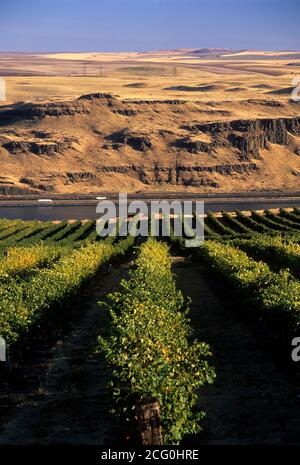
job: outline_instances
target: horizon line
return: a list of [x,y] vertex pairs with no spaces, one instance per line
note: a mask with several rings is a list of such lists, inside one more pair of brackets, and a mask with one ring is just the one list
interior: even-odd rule
[[141,54],[145,53],[162,52],[174,52],[187,50],[188,51],[199,50],[199,51],[203,50],[212,51],[218,51],[239,52],[237,53],[246,52],[281,52],[285,53],[290,52],[300,52],[300,50],[294,49],[281,49],[247,48],[239,49],[223,47],[178,47],[176,48],[170,48],[138,50],[80,50],[72,51],[67,49],[63,50],[49,50],[45,51],[23,50],[1,50],[0,48],[0,53],[27,54],[59,54],[68,53],[72,54],[93,53],[101,54],[102,53],[137,53]]

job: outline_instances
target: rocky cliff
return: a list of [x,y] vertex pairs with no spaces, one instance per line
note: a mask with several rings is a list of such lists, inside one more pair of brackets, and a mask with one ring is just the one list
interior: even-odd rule
[[[300,121],[298,107],[261,101],[240,102],[240,113],[258,114],[255,118],[237,118],[238,112],[228,105],[209,102],[205,104],[180,100],[142,101],[121,101],[110,94],[98,93],[85,95],[73,101],[52,102],[44,104],[20,104],[9,108],[0,106],[0,150],[1,170],[0,193],[52,191],[72,192],[94,190],[140,190],[152,188],[214,190],[246,189],[250,186],[271,186],[280,188],[288,182],[288,187],[294,188],[299,184],[300,160]],[[255,108],[251,113],[248,108]]]
[[290,141],[290,134],[300,135],[300,117],[293,118],[275,118],[250,120],[237,120],[222,122],[216,122],[205,124],[200,124],[185,126],[187,130],[194,134],[202,133],[209,134],[212,138],[213,143],[203,146],[199,145],[199,151],[207,151],[211,152],[216,146],[230,148],[230,146],[237,148],[240,152],[240,160],[250,160],[251,158],[260,159],[260,149],[268,148],[270,143],[282,145],[287,145]]

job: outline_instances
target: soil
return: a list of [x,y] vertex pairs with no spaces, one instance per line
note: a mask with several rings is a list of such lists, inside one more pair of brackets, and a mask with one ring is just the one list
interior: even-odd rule
[[69,444],[86,445],[95,444],[99,445],[119,443],[124,434],[124,427],[110,415],[110,398],[106,387],[109,379],[101,357],[95,354],[97,337],[107,325],[105,313],[98,307],[98,300],[104,300],[108,293],[116,290],[119,282],[126,275],[127,265],[115,265],[104,275],[102,270],[88,288],[84,296],[85,306],[80,309],[81,315],[72,322],[70,331],[50,349],[41,350],[32,355],[25,365],[16,369],[11,383],[5,387],[0,385],[0,413],[2,417],[0,433],[0,444]]
[[203,423],[203,433],[188,439],[188,443],[198,444],[255,445],[284,444],[300,444],[300,397],[299,374],[283,365],[281,358],[262,337],[261,333],[246,319],[241,318],[241,313],[244,309],[240,303],[239,313],[228,305],[227,301],[216,293],[216,283],[206,274],[200,263],[192,262],[187,259],[175,260],[173,270],[178,278],[178,285],[186,296],[190,296],[192,300],[191,309],[191,316],[196,338],[208,343],[213,354],[212,361],[217,374],[214,384],[205,386],[200,390],[199,405],[207,413]]

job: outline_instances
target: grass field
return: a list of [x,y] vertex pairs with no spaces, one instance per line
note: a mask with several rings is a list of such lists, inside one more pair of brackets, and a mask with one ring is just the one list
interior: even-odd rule
[[[230,51],[181,49],[182,50],[159,51],[140,53],[81,53],[29,54],[0,54],[0,75],[7,76],[7,103],[22,101],[45,101],[61,99],[72,99],[83,94],[101,91],[111,93],[127,99],[152,99],[181,98],[193,101],[206,101],[208,98],[217,101],[257,98],[271,99],[275,97],[278,90],[291,87],[292,78],[297,74],[300,58],[299,52]],[[287,99],[287,95],[283,92],[279,98]]]

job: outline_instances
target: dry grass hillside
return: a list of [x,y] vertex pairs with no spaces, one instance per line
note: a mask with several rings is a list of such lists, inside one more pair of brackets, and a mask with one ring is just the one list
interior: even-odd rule
[[291,102],[292,79],[300,73],[300,52],[270,52],[212,49],[182,50],[160,52],[105,54],[0,54],[0,75],[6,76],[7,90],[7,101],[0,106],[0,193],[49,192],[76,193],[125,190],[130,191],[163,190],[200,192],[215,191],[231,192],[246,190],[298,190],[300,186],[300,103]]

